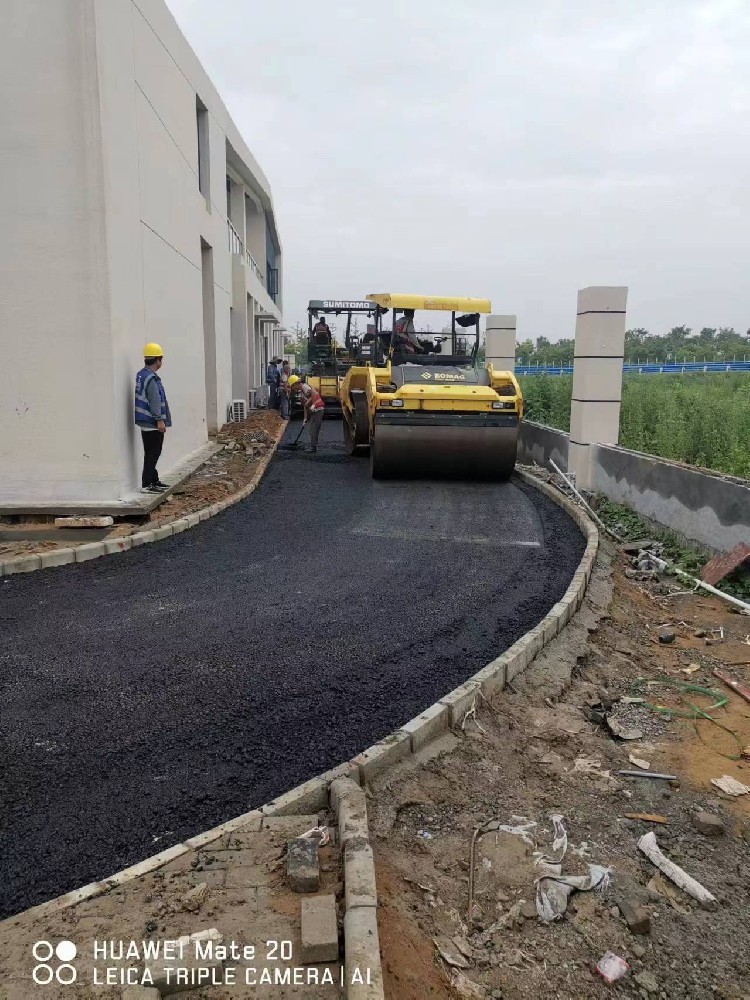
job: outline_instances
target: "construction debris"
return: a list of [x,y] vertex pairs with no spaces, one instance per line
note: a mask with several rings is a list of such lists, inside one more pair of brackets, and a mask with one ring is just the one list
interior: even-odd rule
[[631,932],[636,935],[649,935],[651,927],[651,916],[647,909],[641,905],[626,899],[620,899],[617,905]]
[[721,580],[750,559],[750,546],[746,542],[741,542],[728,552],[716,556],[704,565],[700,572],[700,577],[703,582],[716,586]]
[[536,909],[539,916],[546,923],[560,919],[566,911],[569,897],[573,891],[603,890],[608,886],[611,872],[609,868],[595,864],[589,864],[589,874],[584,876],[561,875],[561,865],[549,865],[545,863],[540,866],[544,874],[537,881]]
[[658,544],[655,540],[646,538],[643,539],[635,540],[621,544],[621,551],[628,555],[638,555],[641,551],[650,549]]
[[701,670],[701,665],[696,663],[692,663],[684,668],[680,668],[682,672],[689,676]]
[[673,781],[677,781],[678,780],[676,775],[639,770],[621,770],[617,772],[620,777],[637,778],[643,778]]
[[539,853],[536,862],[542,873],[537,881],[536,912],[543,921],[550,922],[561,918],[567,908],[568,898],[573,891],[587,891],[606,888],[609,883],[610,869],[597,865],[589,864],[589,874],[585,876],[576,876],[562,875],[562,863],[567,852],[568,840],[562,814],[553,814],[551,818],[554,830],[554,836],[551,854]]
[[207,883],[201,882],[188,891],[183,898],[182,903],[182,909],[188,912],[198,912],[208,896],[209,890]]
[[750,787],[738,781],[729,775],[724,775],[719,778],[711,779],[712,784],[726,794],[735,797],[750,793]]
[[655,899],[662,898],[669,902],[673,909],[680,914],[687,915],[692,911],[682,901],[681,893],[673,886],[662,878],[661,873],[657,873],[648,882],[646,888],[647,892]]
[[606,719],[607,725],[611,733],[620,739],[627,741],[635,740],[643,738],[643,730],[635,726],[630,726],[620,721],[616,716],[608,715]]
[[668,818],[665,816],[660,814],[644,813],[626,813],[625,818],[638,821],[650,822],[664,825],[668,823]]
[[706,836],[714,837],[724,835],[726,829],[724,824],[720,817],[706,811],[700,811],[692,816],[693,825]]
[[451,967],[462,969],[470,968],[470,964],[460,952],[451,940],[444,936],[432,938],[436,948],[444,962]]
[[486,1000],[487,994],[484,989],[469,979],[458,969],[454,969],[451,978],[451,986],[454,992],[463,1000]]
[[68,528],[102,528],[114,526],[114,518],[111,516],[101,515],[99,516],[59,516],[54,518],[55,527]]
[[586,758],[582,757],[576,759],[572,771],[576,773],[590,774],[596,777],[608,779],[611,775],[609,770],[601,770],[601,762],[592,758]]
[[750,689],[733,678],[724,671],[719,668],[715,668],[712,673],[725,684],[746,701],[750,704]]
[[645,770],[650,770],[650,762],[636,756],[632,754],[629,754],[629,762],[633,764],[640,769]]
[[291,889],[298,893],[313,893],[318,892],[320,885],[320,868],[318,854],[318,840],[303,836],[289,841],[287,852],[287,879]]
[[597,963],[596,970],[599,974],[608,984],[612,984],[625,976],[629,970],[629,966],[626,961],[610,951],[607,951]]
[[699,902],[704,909],[715,909],[717,905],[717,899],[698,882],[689,875],[681,868],[667,858],[658,846],[655,833],[651,831],[639,839],[638,846],[642,853],[665,875],[669,878],[680,888]]

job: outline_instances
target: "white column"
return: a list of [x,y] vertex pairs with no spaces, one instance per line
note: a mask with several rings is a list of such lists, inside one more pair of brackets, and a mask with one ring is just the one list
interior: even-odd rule
[[508,371],[513,372],[515,365],[517,316],[513,315],[489,315],[486,324],[486,342],[485,349],[486,361],[491,362],[495,371]]
[[247,332],[247,308],[246,267],[239,257],[232,255],[232,298],[231,321],[231,362],[232,398],[247,400],[249,384],[249,366]]
[[248,380],[250,388],[256,388],[260,383],[258,373],[257,340],[255,329],[254,300],[248,293],[246,301],[246,325],[248,360]]
[[627,288],[619,286],[593,286],[578,291],[578,298],[575,343],[573,387],[570,426],[569,470],[575,473],[578,487],[584,489],[591,488],[590,445],[596,443],[617,444],[619,439],[619,425],[626,316]]

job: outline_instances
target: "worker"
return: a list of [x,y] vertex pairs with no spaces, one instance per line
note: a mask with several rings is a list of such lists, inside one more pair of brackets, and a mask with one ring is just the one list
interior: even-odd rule
[[266,382],[269,387],[269,394],[268,409],[279,409],[279,396],[280,374],[278,366],[281,362],[281,358],[275,357],[270,362],[267,368],[266,377]]
[[321,316],[318,320],[313,328],[313,339],[316,344],[324,346],[330,346],[332,341],[331,331],[326,321],[325,316]]
[[279,374],[279,385],[278,389],[279,395],[279,406],[281,417],[285,420],[289,419],[290,405],[289,379],[291,374],[289,362],[285,360],[282,364]]
[[144,367],[136,374],[135,387],[134,416],[136,426],[140,428],[144,452],[142,475],[142,492],[156,494],[163,492],[169,487],[160,481],[156,467],[162,451],[166,429],[172,426],[171,415],[164,388],[157,372],[162,367],[163,351],[160,345],[152,342],[145,345],[143,353],[144,357]]
[[424,349],[416,337],[414,322],[414,317],[415,311],[412,309],[406,309],[402,317],[396,322],[395,327],[396,340],[395,347],[398,351],[405,353],[426,353]]
[[302,400],[304,413],[303,422],[309,425],[310,440],[311,444],[310,451],[314,454],[317,450],[317,444],[323,417],[325,404],[323,399],[319,392],[307,383],[305,379],[294,375],[289,377],[288,384],[291,390],[300,392]]

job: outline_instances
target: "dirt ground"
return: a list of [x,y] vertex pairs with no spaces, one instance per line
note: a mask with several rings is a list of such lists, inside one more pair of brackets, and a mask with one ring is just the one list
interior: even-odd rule
[[[257,471],[259,461],[268,454],[281,429],[282,419],[276,410],[258,410],[250,413],[245,421],[223,425],[215,440],[223,447],[212,458],[169,494],[168,498],[143,519],[116,522],[112,529],[100,537],[110,539],[127,536],[141,530],[146,530],[197,511],[234,495],[250,482]],[[57,542],[53,540],[0,541],[0,561],[26,555],[63,548],[72,548],[92,540],[88,538],[78,542],[69,538]],[[14,518],[0,518],[3,527],[20,531],[38,526],[47,519],[39,518],[29,522],[18,521]],[[55,527],[50,521],[47,527]]]
[[[626,580],[624,556],[605,545],[584,608],[516,684],[477,710],[477,719],[428,750],[425,761],[403,765],[373,789],[369,807],[378,876],[381,943],[388,1000],[447,1000],[451,998],[593,997],[750,998],[750,795],[732,798],[710,784],[725,773],[750,786],[750,761],[740,754],[750,743],[750,706],[711,675],[713,667],[724,667],[739,680],[750,681],[750,620],[711,596],[666,597],[658,588]],[[610,868],[609,885],[600,891],[573,892],[563,919],[545,925],[535,913],[535,851],[550,857],[553,839],[550,815],[562,814],[568,839],[562,874],[586,875],[590,863]],[[717,909],[705,910],[663,876],[638,849],[639,838],[652,829],[663,852],[717,897]],[[516,833],[496,831],[477,836],[473,919],[468,919],[470,845],[474,830],[493,818],[510,827],[532,823],[525,840]],[[609,986],[594,969],[609,950],[630,966],[625,977]],[[640,770],[628,757],[648,763],[650,771],[674,774],[678,781],[619,778],[619,769]],[[722,834],[709,837],[694,826],[694,816],[702,809],[721,819]],[[618,904],[644,907],[645,933],[631,933]],[[617,739],[600,719],[606,710],[628,730],[641,730],[639,739]],[[727,706],[708,712],[715,720],[681,718],[695,705],[707,708],[726,695]],[[658,642],[659,627],[671,623],[676,637],[669,645]],[[675,681],[716,690],[716,696],[676,689]],[[672,708],[671,713],[620,700],[625,696]],[[438,954],[436,939],[445,954],[465,968],[451,968]],[[630,818],[627,814],[659,815],[662,823]],[[724,627],[724,641],[709,631]]]
[[[287,841],[320,824],[333,824],[333,814],[322,813],[317,816],[271,817],[226,835],[202,849],[185,854],[163,868],[54,915],[37,917],[22,914],[0,923],[0,1000],[65,1000],[119,1000],[121,969],[141,978],[145,963],[95,953],[106,942],[121,944],[174,941],[184,936],[215,928],[227,948],[233,943],[241,953],[239,961],[227,960],[223,968],[234,970],[231,985],[214,985],[178,994],[192,1000],[244,1000],[251,997],[284,1000],[293,996],[310,1000],[340,1000],[340,965],[316,966],[320,984],[300,986],[263,983],[263,970],[300,968],[300,896],[291,891],[285,878]],[[72,985],[36,985],[32,979],[34,944],[39,941],[57,942],[72,941],[78,950],[74,962],[78,980]],[[335,828],[330,826],[331,842],[319,848],[322,894],[336,894],[339,923],[343,920],[343,872]],[[176,963],[187,968],[208,963],[192,961],[189,947],[184,961]],[[281,942],[291,942],[291,959],[283,962]],[[165,963],[155,961],[152,974],[156,983]],[[320,985],[326,968],[334,984]],[[245,949],[255,948],[253,959]]]

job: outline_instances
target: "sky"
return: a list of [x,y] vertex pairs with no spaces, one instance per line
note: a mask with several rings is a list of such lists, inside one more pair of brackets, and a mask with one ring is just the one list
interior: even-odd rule
[[341,0],[166,0],[233,117],[271,183],[284,254],[284,322],[305,322],[310,298],[355,298],[381,291],[491,298],[494,313],[518,315],[518,340],[543,336],[553,340],[574,335],[577,289],[590,285],[628,285],[628,325],[660,333],[675,325],[750,328],[750,3],[740,0]]

